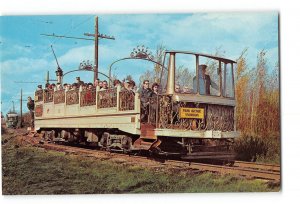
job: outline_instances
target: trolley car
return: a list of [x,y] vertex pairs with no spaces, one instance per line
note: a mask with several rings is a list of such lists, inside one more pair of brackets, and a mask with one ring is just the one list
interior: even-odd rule
[[[40,90],[35,92],[35,130],[43,133],[45,137],[53,141],[76,143],[82,143],[99,146],[109,151],[122,151],[126,152],[139,151],[147,151],[158,154],[178,154],[185,158],[202,158],[233,159],[234,155],[231,151],[231,146],[239,134],[236,130],[235,113],[234,76],[233,68],[235,61],[221,57],[192,52],[170,50],[164,52],[164,58],[160,76],[160,93],[154,97],[149,98],[146,112],[147,116],[145,121],[141,121],[141,114],[145,114],[141,104],[140,92],[134,92],[121,87],[110,87],[106,90],[101,90],[98,86],[90,90],[82,90],[84,89],[51,91]],[[191,72],[187,79],[180,79],[180,64],[184,62]],[[200,67],[205,61],[211,63],[208,69],[211,83],[206,80]],[[180,91],[174,90],[180,85]],[[215,84],[214,90],[210,85]]]

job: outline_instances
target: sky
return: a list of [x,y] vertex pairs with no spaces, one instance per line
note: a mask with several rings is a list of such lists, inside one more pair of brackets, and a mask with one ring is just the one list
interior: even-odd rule
[[[257,55],[261,50],[265,50],[269,70],[273,68],[278,61],[278,12],[233,12],[217,13],[210,12],[208,13],[166,14],[129,14],[99,15],[99,33],[114,36],[115,40],[100,39],[99,44],[99,71],[108,74],[108,68],[112,62],[121,58],[128,57],[133,49],[138,45],[144,45],[154,53],[158,45],[162,44],[169,50],[182,50],[213,54],[219,49],[225,51],[225,58],[236,60],[245,48],[248,48],[247,57],[249,67],[255,67],[257,60]],[[21,87],[23,91],[23,99],[33,95],[38,84],[45,84],[45,77],[48,70],[51,79],[55,79],[56,63],[50,47],[52,45],[57,56],[59,65],[65,72],[77,69],[83,60],[94,63],[94,46],[93,41],[47,37],[40,34],[52,34],[87,38],[83,33],[94,33],[94,23],[95,15],[52,15],[44,16],[36,15],[32,16],[0,16],[0,57],[1,79],[1,110],[5,115],[12,107],[13,100],[19,113],[19,105],[20,91]],[[113,66],[113,73],[118,75],[121,79],[130,73],[137,82],[140,74],[154,66],[150,62],[133,60],[118,63]],[[93,73],[81,72],[74,72],[64,77],[64,82],[73,83],[77,75],[86,82],[93,81]],[[23,101],[23,112],[27,112],[26,101]],[[34,82],[32,83],[18,83],[20,82]]]

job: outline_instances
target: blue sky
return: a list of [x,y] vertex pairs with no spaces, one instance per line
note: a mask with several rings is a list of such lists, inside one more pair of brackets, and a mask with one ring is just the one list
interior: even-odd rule
[[[162,44],[168,49],[187,50],[210,54],[214,54],[218,47],[225,51],[225,57],[236,60],[245,48],[249,48],[247,56],[250,68],[255,66],[258,52],[264,48],[267,52],[268,65],[271,70],[278,60],[278,12],[235,13],[228,12],[226,13],[155,14],[99,15],[99,33],[115,36],[116,40],[100,40],[99,49],[99,61],[100,71],[107,73],[109,65],[115,60],[129,56],[133,48],[139,45],[145,45],[154,53],[157,45]],[[56,64],[49,45],[53,45],[60,65],[64,72],[77,69],[81,61],[86,60],[94,61],[94,48],[93,41],[53,38],[41,36],[42,33],[82,37],[86,37],[82,34],[87,32],[94,33],[94,15],[81,15],[39,16],[0,16],[0,56],[1,78],[1,112],[6,113],[12,106],[10,101],[15,101],[17,111],[19,111],[19,105],[20,89],[23,89],[24,97],[32,96],[38,84],[30,83],[15,83],[15,81],[23,81],[44,82],[46,72],[50,70],[50,78],[55,78]],[[114,72],[121,78],[128,74],[133,75],[136,79],[140,73],[152,68],[152,64],[143,62],[124,62],[114,65]],[[76,76],[80,76],[85,81],[92,81],[93,73],[75,72],[65,77],[64,82],[73,82]],[[27,111],[26,102],[24,102],[23,111]]]

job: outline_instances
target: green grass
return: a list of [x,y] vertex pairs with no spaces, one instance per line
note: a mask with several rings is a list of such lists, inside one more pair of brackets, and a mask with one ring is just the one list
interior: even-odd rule
[[269,186],[265,182],[258,180],[248,180],[227,175],[220,175],[209,173],[195,174],[185,171],[147,168],[142,166],[131,166],[124,162],[114,162],[110,160],[102,160],[88,157],[72,155],[53,151],[47,151],[43,149],[34,147],[17,147],[11,140],[2,146],[2,166],[3,170],[2,181],[3,184],[2,189],[4,195],[21,194],[91,194],[114,193],[165,193],[210,192],[255,192],[278,191],[280,190],[278,186]]

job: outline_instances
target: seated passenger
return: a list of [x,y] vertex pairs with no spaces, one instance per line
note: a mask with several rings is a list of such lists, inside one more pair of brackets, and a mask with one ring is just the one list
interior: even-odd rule
[[82,91],[86,91],[87,90],[87,86],[89,86],[85,83],[81,85]]
[[36,92],[37,91],[43,90],[42,87],[42,85],[38,85],[37,88]]
[[176,93],[180,93],[180,86],[181,85],[177,84],[175,86],[175,91]]
[[121,81],[117,79],[115,79],[113,83],[113,85],[115,88],[119,86],[121,86]]
[[76,77],[76,82],[78,85],[79,86],[84,84],[84,82],[80,80],[80,77]]
[[92,83],[88,83],[87,85],[87,89],[90,90],[94,89],[93,88],[93,84]]
[[98,82],[100,89],[100,91],[103,85],[103,82],[101,81]]
[[108,83],[105,79],[102,83],[102,88],[99,90],[107,90],[108,88]]
[[56,87],[56,91],[58,91],[62,90],[62,87],[60,83],[57,83]]
[[191,93],[191,91],[189,87],[188,86],[184,86],[182,92],[183,93]]
[[135,93],[136,92],[136,88],[135,83],[133,80],[130,80],[128,83],[128,90],[129,90]]
[[77,85],[77,83],[73,83],[72,86],[71,90],[77,90],[78,83]]
[[101,80],[97,79],[94,81],[94,86],[97,87],[99,85],[99,81]]

